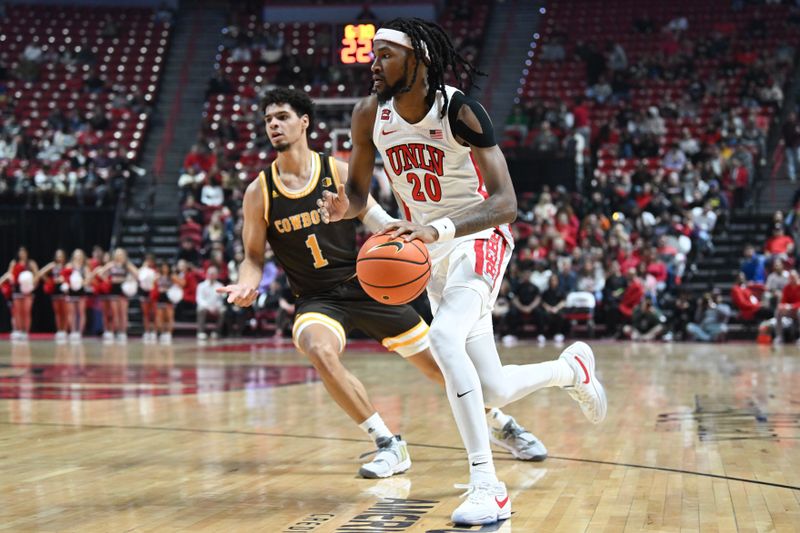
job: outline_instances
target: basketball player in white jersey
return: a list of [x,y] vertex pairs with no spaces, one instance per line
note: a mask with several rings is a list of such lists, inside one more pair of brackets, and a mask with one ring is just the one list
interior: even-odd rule
[[[428,348],[427,326],[410,305],[392,306],[380,304],[369,297],[355,280],[356,263],[355,226],[351,221],[330,225],[319,224],[315,203],[321,190],[334,189],[339,180],[348,178],[347,163],[313,152],[308,145],[307,134],[313,123],[314,107],[307,93],[294,89],[278,88],[267,93],[262,104],[267,135],[277,152],[277,159],[249,185],[244,197],[244,217],[243,240],[246,260],[240,265],[238,283],[217,290],[227,295],[230,303],[245,307],[254,304],[262,276],[264,252],[268,240],[277,259],[286,273],[293,291],[298,297],[293,339],[298,349],[312,361],[331,397],[373,440],[377,448],[376,457],[359,468],[359,475],[368,478],[382,478],[405,472],[412,466],[406,443],[390,431],[371,402],[364,386],[341,362],[346,343],[346,332],[356,327],[407,359],[432,380],[444,386],[444,379]],[[499,409],[492,409],[488,421],[498,433],[496,443],[521,460],[543,460],[548,452],[536,438]],[[379,231],[390,217],[373,199],[360,218],[370,231]]]
[[483,411],[483,404],[499,407],[544,387],[562,386],[578,403],[589,420],[597,424],[605,418],[607,407],[605,392],[596,377],[594,356],[589,346],[579,341],[565,349],[558,359],[540,364],[502,366],[494,342],[490,313],[514,245],[508,225],[516,218],[516,196],[503,154],[496,143],[491,122],[482,105],[444,82],[445,71],[451,68],[456,79],[463,75],[471,82],[476,70],[456,52],[447,34],[437,25],[418,19],[394,19],[376,33],[373,44],[375,58],[372,67],[375,94],[358,102],[351,120],[353,148],[349,165],[349,181],[334,193],[324,192],[320,205],[323,221],[354,217],[366,206],[376,148],[380,152],[388,176],[406,219],[387,224],[383,230],[409,240],[417,237],[428,244],[433,264],[432,277],[427,289],[434,314],[430,332],[433,353],[445,377],[447,394],[470,461],[470,484],[465,486],[468,498],[451,514],[457,524],[486,524],[510,517],[511,507],[505,485],[496,478]]

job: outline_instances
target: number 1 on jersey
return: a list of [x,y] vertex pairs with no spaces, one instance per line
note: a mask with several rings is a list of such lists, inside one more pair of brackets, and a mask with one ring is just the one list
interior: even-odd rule
[[305,242],[306,246],[311,250],[312,255],[314,259],[314,268],[319,269],[324,267],[328,265],[328,261],[323,257],[322,252],[319,246],[318,241],[315,234],[310,234]]

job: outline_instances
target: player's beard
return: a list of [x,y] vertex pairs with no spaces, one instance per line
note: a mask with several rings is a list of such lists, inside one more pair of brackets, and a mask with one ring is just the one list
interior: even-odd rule
[[384,78],[384,89],[381,91],[375,91],[380,104],[384,104],[400,93],[408,91],[408,77],[407,66],[404,70],[403,75],[398,81],[391,85],[388,86]]
[[284,152],[288,150],[290,148],[291,144],[287,142],[284,141],[279,143],[275,145],[273,145],[273,148],[278,152]]

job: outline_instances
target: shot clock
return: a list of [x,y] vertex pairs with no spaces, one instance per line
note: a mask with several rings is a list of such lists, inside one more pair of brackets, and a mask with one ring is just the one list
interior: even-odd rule
[[339,51],[339,58],[341,63],[345,65],[360,65],[372,63],[373,57],[372,53],[373,49],[372,43],[376,32],[375,25],[370,23],[359,23],[344,25],[341,31],[341,47]]

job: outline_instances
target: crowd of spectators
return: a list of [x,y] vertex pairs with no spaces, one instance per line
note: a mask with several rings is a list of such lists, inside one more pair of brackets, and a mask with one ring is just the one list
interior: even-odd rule
[[[93,206],[110,205],[144,171],[135,164],[148,119],[159,68],[153,66],[165,49],[169,23],[169,11],[161,8],[150,13],[145,10],[99,10],[91,13],[92,26],[79,31],[71,22],[62,25],[68,7],[48,10],[32,6],[13,6],[14,24],[32,24],[30,35],[16,42],[4,39],[0,47],[0,203],[42,208],[46,206],[59,208],[63,205]],[[61,24],[57,37],[44,38],[57,23]],[[127,53],[136,44],[136,57]],[[127,63],[140,63],[135,69]]]

